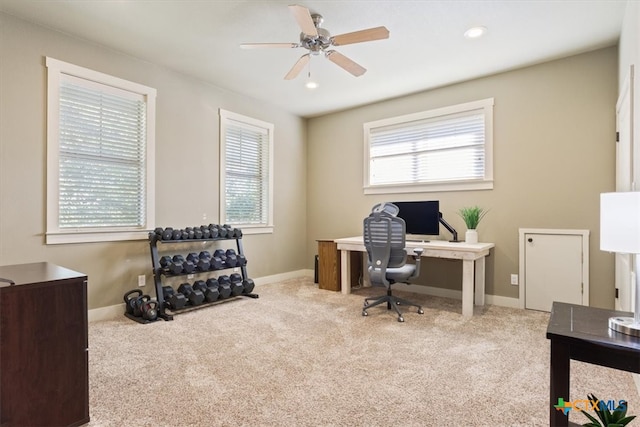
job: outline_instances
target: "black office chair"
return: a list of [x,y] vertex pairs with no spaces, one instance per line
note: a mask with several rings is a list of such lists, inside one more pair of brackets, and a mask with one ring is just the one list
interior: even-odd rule
[[371,284],[386,287],[387,291],[386,295],[365,299],[362,315],[367,316],[367,310],[375,306],[386,302],[388,311],[393,307],[397,313],[399,322],[405,321],[397,305],[417,306],[419,315],[424,313],[421,306],[401,298],[392,295],[391,286],[398,282],[406,282],[412,278],[418,277],[420,272],[420,259],[423,249],[419,248],[414,249],[415,264],[406,264],[407,254],[405,247],[406,233],[404,220],[396,216],[399,210],[396,205],[389,203],[382,203],[374,206],[370,215],[364,219],[364,243],[368,257],[368,268]]

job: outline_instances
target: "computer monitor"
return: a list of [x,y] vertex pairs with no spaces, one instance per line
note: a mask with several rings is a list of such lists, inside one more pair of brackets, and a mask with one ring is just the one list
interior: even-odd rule
[[439,200],[433,201],[421,201],[399,202],[393,202],[399,209],[398,217],[402,218],[405,222],[406,228],[407,239],[412,240],[423,240],[429,236],[438,236],[440,233],[440,223]]

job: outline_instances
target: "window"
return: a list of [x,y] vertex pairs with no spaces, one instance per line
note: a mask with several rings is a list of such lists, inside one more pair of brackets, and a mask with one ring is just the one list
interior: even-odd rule
[[155,89],[150,88],[47,57],[48,80],[47,141],[47,244],[146,239],[148,230],[154,228],[154,211]]
[[220,197],[220,218],[222,223],[227,223],[240,228],[247,234],[256,233],[269,233],[273,231],[273,141],[274,125],[220,109],[220,180],[221,184]]
[[492,135],[493,109],[493,98],[377,121],[364,124],[365,147],[364,172],[364,194],[493,189]]

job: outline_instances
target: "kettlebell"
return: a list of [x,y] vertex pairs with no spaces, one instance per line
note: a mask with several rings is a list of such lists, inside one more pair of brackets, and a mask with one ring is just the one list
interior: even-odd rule
[[151,301],[144,302],[141,307],[143,319],[150,321],[156,321],[158,314],[158,302],[154,300],[149,300]]
[[[143,294],[142,290],[138,289],[134,289],[124,294],[124,298],[126,313],[131,314],[133,315],[135,306],[135,300],[139,297],[143,295]],[[138,294],[134,296],[130,296],[134,294]]]
[[151,300],[151,297],[148,295],[144,295],[137,297],[134,301],[134,306],[133,315],[137,317],[141,317],[143,313],[142,309],[143,305]]

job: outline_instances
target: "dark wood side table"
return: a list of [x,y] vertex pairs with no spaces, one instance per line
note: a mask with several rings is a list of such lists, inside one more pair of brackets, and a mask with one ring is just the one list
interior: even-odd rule
[[[318,277],[319,289],[335,291],[340,292],[342,284],[340,275],[341,267],[341,261],[339,252],[337,249],[337,245],[334,240],[317,240],[318,244]],[[362,255],[356,252],[352,252],[350,256],[351,267],[351,283],[358,283],[362,270]]]
[[0,266],[0,278],[13,280],[15,284],[0,282],[0,426],[79,426],[89,422],[87,307],[87,275],[49,263],[38,263],[4,266]]
[[554,302],[546,334],[551,343],[550,380],[550,399],[549,414],[550,426],[568,426],[568,416],[554,407],[560,397],[566,402],[571,401],[569,394],[570,364],[571,359],[602,366],[636,373],[640,373],[640,338],[633,337],[616,332],[608,328],[608,318],[615,316],[634,316],[629,313],[570,304]]

